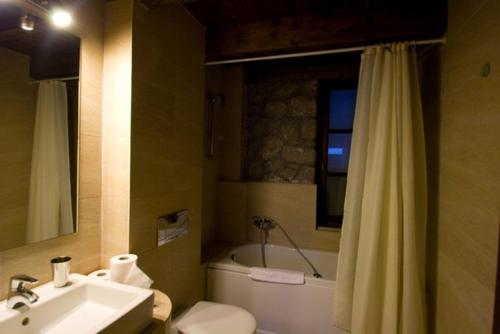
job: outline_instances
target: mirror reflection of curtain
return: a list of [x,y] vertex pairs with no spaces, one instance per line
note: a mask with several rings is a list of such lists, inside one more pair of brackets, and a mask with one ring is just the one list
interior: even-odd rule
[[29,243],[56,237],[73,232],[73,222],[71,192],[69,155],[68,132],[68,113],[66,83],[51,80],[40,82],[38,91],[31,170],[27,233],[26,238]]

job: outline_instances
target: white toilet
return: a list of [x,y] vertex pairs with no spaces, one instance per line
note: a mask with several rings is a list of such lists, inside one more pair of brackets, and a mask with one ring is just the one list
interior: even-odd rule
[[200,301],[173,320],[169,334],[254,334],[256,331],[256,321],[253,315],[241,308],[235,306],[204,301]]

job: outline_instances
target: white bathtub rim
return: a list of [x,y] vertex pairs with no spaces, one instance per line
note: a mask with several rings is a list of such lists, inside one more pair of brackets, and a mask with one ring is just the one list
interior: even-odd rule
[[[230,254],[237,249],[241,247],[250,246],[261,245],[257,243],[247,243],[231,249],[226,252],[225,255],[219,257],[212,261],[208,262],[208,269],[216,269],[228,271],[250,275],[250,267],[238,263],[234,261],[230,258]],[[310,275],[306,274],[305,277],[306,284],[311,284],[311,285],[327,287],[331,288],[335,288],[335,280],[328,279],[324,278],[316,278]],[[293,248],[280,245],[267,244],[266,246],[273,247],[282,247],[296,251]],[[308,249],[301,248],[301,250],[308,250],[320,252],[327,252],[327,251]],[[267,284],[279,284],[281,283],[276,283],[264,282]]]

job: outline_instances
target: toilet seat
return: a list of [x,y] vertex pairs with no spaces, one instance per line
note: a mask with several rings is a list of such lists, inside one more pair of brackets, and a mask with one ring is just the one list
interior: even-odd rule
[[253,334],[256,330],[256,320],[249,312],[239,307],[211,302],[201,301],[196,304],[177,322],[175,326],[179,334],[222,334],[226,333],[235,334]]

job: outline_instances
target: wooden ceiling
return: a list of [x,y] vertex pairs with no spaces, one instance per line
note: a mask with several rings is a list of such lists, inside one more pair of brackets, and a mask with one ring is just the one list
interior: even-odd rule
[[[404,40],[411,40],[442,37],[446,32],[446,0],[136,0],[153,9],[180,1],[206,28],[206,57],[208,61],[326,49]],[[33,55],[39,54],[41,50],[36,49],[35,45],[42,45],[51,29],[42,29],[42,22],[36,32],[27,33],[19,29],[19,15],[6,10],[6,4],[0,4],[0,46],[6,46]],[[45,48],[45,53],[54,50],[68,50],[68,55],[63,58],[70,59],[69,53],[79,41],[66,36],[66,42],[62,42],[57,48]]]
[[[20,19],[24,12],[18,7],[8,3],[0,3],[0,47],[4,47],[23,54],[30,56],[30,76],[35,79],[41,79],[55,77],[77,76],[79,71],[80,39],[72,34],[59,30],[54,29],[45,21],[34,16],[35,25],[35,29],[31,31],[22,30],[20,26]],[[0,66],[8,66],[8,64],[0,64]]]
[[352,0],[348,1],[344,0],[337,1],[313,0],[274,0],[270,1],[254,0],[200,0],[187,3],[185,5],[201,22],[209,27],[230,23],[247,23],[251,22],[271,19],[275,19],[288,16],[295,16],[310,13],[330,13],[334,11],[358,6],[366,0]]
[[[440,37],[446,33],[446,0],[193,0],[183,0],[184,5],[207,29],[206,60],[218,60],[293,52],[319,50],[320,49],[413,39],[432,38]],[[172,2],[172,0],[141,0],[145,2],[154,2],[156,6]]]
[[[365,11],[378,8],[392,8],[425,9],[443,2],[439,0],[193,0],[189,1],[182,1],[187,9],[201,22],[209,27],[230,23],[246,23],[264,20],[275,19],[290,16],[300,16],[306,14],[316,14],[325,16],[330,15],[344,11],[363,10]],[[167,0],[150,0],[160,4],[170,2]]]
[[290,16],[297,16],[308,14],[330,15],[342,11],[362,10],[367,11],[378,8],[384,8],[416,10],[423,11],[446,5],[445,0],[138,0],[142,3],[151,8],[156,8],[176,2],[183,4],[198,20],[209,28],[220,25],[230,23],[246,23],[264,20],[275,19]]

